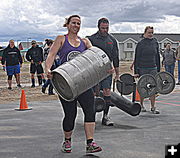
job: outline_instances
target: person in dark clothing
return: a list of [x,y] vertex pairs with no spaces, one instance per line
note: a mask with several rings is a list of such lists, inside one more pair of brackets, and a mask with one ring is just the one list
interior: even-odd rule
[[42,85],[42,80],[44,84],[45,83],[44,72],[42,65],[43,59],[43,49],[37,45],[36,41],[34,40],[31,42],[32,46],[27,52],[26,57],[27,61],[31,62],[30,66],[30,70],[32,83],[31,87],[35,87],[35,79],[34,77],[36,70],[37,72],[38,81],[39,85]]
[[20,82],[20,67],[21,67],[23,62],[22,57],[18,48],[16,46],[15,48],[14,40],[10,40],[9,43],[9,45],[4,49],[2,59],[1,61],[3,66],[3,69],[7,71],[8,81],[8,89],[11,90],[12,88],[12,76],[14,75],[16,79],[17,87],[21,87]]
[[[53,91],[53,87],[51,83],[50,79],[47,79],[43,86],[42,87],[42,93],[45,93],[47,87],[49,86],[48,90],[48,94],[50,95],[54,95]],[[53,41],[54,40],[46,39],[47,41],[46,42],[47,46],[48,47],[44,48],[44,60],[46,60],[50,50],[51,45],[52,47]],[[52,64],[51,70],[53,70],[59,66],[59,64],[55,58],[53,65]]]
[[[134,69],[134,75],[135,77],[139,77],[145,74],[152,74],[153,76],[156,75],[157,72],[160,72],[160,61],[159,46],[157,41],[154,37],[153,39],[153,27],[149,26],[148,25],[145,29],[144,34],[144,39],[143,39],[139,42],[138,43],[135,50]],[[154,95],[150,97],[151,105],[151,112],[155,114],[159,114],[159,111],[156,109],[155,104],[155,95]],[[146,112],[146,110],[143,104],[144,100],[145,99],[141,97],[140,99],[140,103],[142,107],[142,112]]]
[[[105,18],[102,18],[98,20],[98,32],[88,37],[92,44],[92,45],[97,47],[103,50],[108,56],[110,60],[111,61],[112,61],[115,71],[115,79],[117,80],[119,77],[119,53],[118,44],[116,40],[113,36],[108,33],[109,27],[109,20]],[[97,95],[98,91],[97,89],[101,89],[103,90],[104,99],[106,103],[106,107],[104,111],[103,112],[102,125],[111,126],[113,126],[113,123],[108,115],[110,105],[112,105],[111,100],[111,92],[112,78],[112,74],[105,79],[99,83],[95,88],[96,90],[95,95]],[[98,86],[100,87],[98,88],[97,86]]]
[[47,44],[49,41],[49,39],[45,39],[45,42],[43,46],[44,50],[46,48]]

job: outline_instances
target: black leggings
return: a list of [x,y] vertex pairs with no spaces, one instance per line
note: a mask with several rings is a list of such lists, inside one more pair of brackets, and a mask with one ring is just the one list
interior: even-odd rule
[[82,108],[84,115],[84,122],[95,122],[95,112],[94,99],[94,95],[92,89],[90,89],[80,95],[74,100],[70,102],[66,101],[60,97],[59,97],[64,111],[65,117],[64,115],[63,124],[63,130],[66,132],[72,131],[74,129],[74,125],[77,113],[77,102],[78,100]]

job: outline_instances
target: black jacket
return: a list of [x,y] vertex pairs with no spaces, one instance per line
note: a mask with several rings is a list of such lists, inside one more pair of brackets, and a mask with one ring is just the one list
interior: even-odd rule
[[91,42],[93,46],[95,46],[101,49],[106,53],[110,60],[111,61],[113,61],[113,66],[115,67],[119,67],[119,54],[118,45],[116,40],[113,36],[109,34],[106,36],[101,36],[98,31],[97,33],[96,33],[92,35],[87,37]]
[[28,50],[26,55],[26,59],[29,61],[33,60],[35,62],[41,62],[39,61],[43,62],[43,49],[37,45],[36,47],[32,47]]
[[22,57],[18,48],[14,46],[12,49],[9,45],[4,49],[3,53],[2,60],[1,59],[2,65],[6,64],[6,66],[11,66],[21,64],[23,63]]
[[134,68],[134,72],[135,74],[139,74],[139,68],[153,68],[157,67],[158,73],[160,70],[160,61],[159,46],[157,40],[154,38],[151,39],[145,38],[138,42],[138,43],[135,50]]

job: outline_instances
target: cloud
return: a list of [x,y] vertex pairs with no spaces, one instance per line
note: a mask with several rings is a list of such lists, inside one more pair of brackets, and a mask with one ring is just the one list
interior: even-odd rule
[[53,0],[49,1],[43,0],[1,0],[0,11],[0,41],[5,41],[9,40],[9,38],[25,40],[30,37],[33,39],[42,40],[49,37],[54,39],[57,34],[63,34],[67,31],[62,26],[64,22],[65,18],[73,14],[79,14],[82,18],[82,26],[80,34],[84,36],[87,34],[91,34],[97,31],[97,20],[102,17],[107,17],[110,21],[111,27],[110,31],[115,32],[134,32],[141,31],[146,24],[154,25],[158,27],[157,31],[162,32],[179,32],[179,25],[178,21],[180,16],[179,7],[180,9],[180,1],[174,0],[167,1],[163,0],[153,0],[149,1],[145,0],[101,0],[85,0],[87,1],[79,0]]

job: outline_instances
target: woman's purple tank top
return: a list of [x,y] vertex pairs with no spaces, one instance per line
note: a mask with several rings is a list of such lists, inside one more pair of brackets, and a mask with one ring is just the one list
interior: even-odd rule
[[87,49],[84,43],[80,38],[80,42],[81,41],[79,46],[77,47],[73,47],[68,41],[68,35],[65,35],[65,41],[62,47],[58,52],[57,55],[58,55],[60,59],[60,63],[63,64],[63,63],[68,61],[72,59],[76,56],[81,53],[85,50]]

